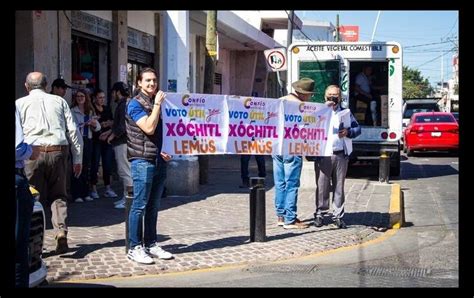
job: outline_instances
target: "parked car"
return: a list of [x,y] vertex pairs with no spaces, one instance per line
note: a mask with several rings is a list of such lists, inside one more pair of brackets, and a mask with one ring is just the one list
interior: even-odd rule
[[413,114],[407,127],[404,133],[405,143],[404,151],[408,156],[412,155],[413,151],[440,150],[457,151],[459,147],[459,125],[451,113],[443,112],[423,112]]
[[459,123],[459,112],[452,112],[453,115],[457,122]]
[[438,104],[439,98],[412,98],[410,99],[404,99],[403,108],[402,107],[403,112],[402,123],[402,136],[400,140],[401,147],[404,147],[404,132],[410,121],[410,119],[414,113],[423,112],[430,112],[434,111],[439,112],[440,110]]
[[31,186],[30,189],[35,199],[34,207],[31,221],[29,243],[29,288],[35,287],[42,283],[47,278],[47,268],[42,258],[44,244],[45,228],[46,227],[44,210],[42,205],[39,201],[39,192]]

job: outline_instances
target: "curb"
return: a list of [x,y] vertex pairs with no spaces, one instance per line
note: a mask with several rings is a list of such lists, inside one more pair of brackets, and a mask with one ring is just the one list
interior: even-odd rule
[[393,229],[400,229],[405,222],[404,215],[404,200],[403,191],[401,191],[400,184],[392,184],[389,214],[390,220],[389,227]]

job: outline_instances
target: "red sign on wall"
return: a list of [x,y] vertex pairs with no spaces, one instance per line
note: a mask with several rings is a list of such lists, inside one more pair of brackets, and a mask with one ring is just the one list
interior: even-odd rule
[[347,25],[349,26],[340,26],[339,29],[341,41],[354,42],[360,41],[359,40],[359,26],[353,26]]

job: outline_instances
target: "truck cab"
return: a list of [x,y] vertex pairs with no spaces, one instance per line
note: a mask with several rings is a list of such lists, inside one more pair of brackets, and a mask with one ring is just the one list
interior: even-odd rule
[[[401,45],[396,42],[327,42],[296,42],[289,46],[288,53],[288,71],[287,88],[288,92],[293,92],[291,83],[303,77],[309,77],[315,80],[315,92],[311,100],[315,102],[324,102],[324,92],[327,86],[334,84],[341,86],[342,100],[341,105],[345,108],[349,108],[361,126],[361,135],[353,140],[353,152],[351,156],[351,161],[364,160],[378,160],[382,154],[388,154],[390,158],[390,176],[396,176],[400,174],[400,140],[402,133],[402,52]],[[357,94],[361,90],[358,81],[357,76],[365,71],[365,68],[371,68],[371,75],[367,75],[372,90],[373,100],[366,102],[359,100]]]

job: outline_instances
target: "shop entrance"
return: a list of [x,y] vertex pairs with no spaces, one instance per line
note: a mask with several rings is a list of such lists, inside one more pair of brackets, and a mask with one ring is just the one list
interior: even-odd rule
[[[101,44],[100,42],[80,36],[74,35],[72,37],[72,85],[76,88],[87,88],[92,91],[99,87],[100,81],[100,77],[99,72],[100,68],[99,63],[99,55]],[[106,48],[106,44],[102,46]]]
[[134,96],[136,91],[137,85],[136,80],[137,82],[137,77],[140,71],[144,68],[149,67],[153,68],[153,54],[139,50],[134,48],[128,47],[128,52],[127,75],[127,84],[131,87],[132,93],[131,95]]

